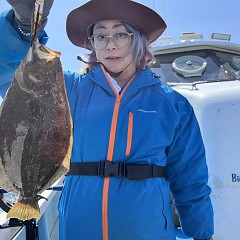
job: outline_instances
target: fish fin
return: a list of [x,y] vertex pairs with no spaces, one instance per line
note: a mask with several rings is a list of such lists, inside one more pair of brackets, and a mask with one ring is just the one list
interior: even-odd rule
[[4,166],[3,167],[1,156],[0,159],[0,177],[1,175],[0,182],[0,187],[9,192],[13,192],[17,193],[19,192],[13,185],[9,179],[6,173]]
[[70,169],[70,160],[72,152],[73,140],[72,125],[73,127],[72,120],[71,118],[71,128],[70,139],[68,149],[65,157],[62,163],[62,166],[68,170]]
[[69,170],[70,168],[70,158],[69,157],[65,157],[62,163],[62,165],[65,169]]
[[7,218],[17,218],[21,220],[28,220],[34,218],[40,218],[41,214],[40,213],[40,209],[39,207],[36,199],[32,198],[33,199],[23,199],[15,203],[8,213],[7,216]]

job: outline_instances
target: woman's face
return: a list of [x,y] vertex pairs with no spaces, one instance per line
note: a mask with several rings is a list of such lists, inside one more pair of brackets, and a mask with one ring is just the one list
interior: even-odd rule
[[[123,70],[128,71],[134,71],[135,73],[135,65],[134,67],[132,52],[129,52],[129,48],[131,44],[132,35],[130,38],[129,44],[122,46],[124,47],[118,46],[117,46],[116,42],[115,44],[112,37],[108,38],[108,43],[107,43],[105,48],[101,49],[95,49],[96,53],[97,60],[101,62],[108,70],[115,73],[119,72]],[[102,35],[111,36],[113,37],[116,33],[129,32],[123,24],[118,20],[104,20],[106,21],[101,21],[97,22],[94,26],[93,31],[94,36],[98,36],[98,34]],[[121,38],[122,35],[124,39],[124,35],[121,34],[117,36]]]

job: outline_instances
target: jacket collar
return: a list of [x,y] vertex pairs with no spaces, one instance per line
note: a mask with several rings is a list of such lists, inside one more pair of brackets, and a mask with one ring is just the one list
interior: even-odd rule
[[[146,69],[142,69],[137,72],[137,73],[134,80],[132,82],[129,87],[133,92],[133,89],[137,89],[146,87],[160,83],[160,80],[157,78],[153,77],[153,73],[150,70]],[[100,66],[101,65],[96,65],[91,71],[89,76],[93,82],[105,89],[108,92],[112,95],[112,94],[115,95],[104,74]]]

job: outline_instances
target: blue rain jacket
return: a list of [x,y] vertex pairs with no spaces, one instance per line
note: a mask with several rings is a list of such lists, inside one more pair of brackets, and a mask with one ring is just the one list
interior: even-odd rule
[[[138,72],[135,78],[123,94],[119,107],[115,136],[114,148],[112,162],[123,161],[127,163],[146,164],[155,164],[161,166],[166,166],[166,179],[156,178],[151,178],[139,181],[111,177],[107,197],[107,220],[109,240],[172,240],[176,238],[172,220],[170,201],[170,189],[175,197],[175,202],[180,215],[183,232],[190,237],[205,238],[213,236],[213,212],[209,195],[211,191],[207,184],[208,176],[204,147],[199,127],[192,107],[184,97],[172,89],[161,84],[158,78],[154,78],[150,70],[144,69]],[[107,159],[113,112],[117,97],[110,85],[100,66],[96,66],[89,74],[81,75],[70,72],[65,72],[65,80],[74,126],[74,143],[71,162],[96,162]],[[67,176],[59,205],[60,231],[60,239],[73,240],[103,240],[102,217],[102,206],[104,179],[96,176]],[[13,74],[21,59],[26,55],[29,44],[23,41],[11,26],[11,12],[2,14],[0,20],[0,92],[2,99],[13,78]],[[128,130],[130,120],[132,131]]]

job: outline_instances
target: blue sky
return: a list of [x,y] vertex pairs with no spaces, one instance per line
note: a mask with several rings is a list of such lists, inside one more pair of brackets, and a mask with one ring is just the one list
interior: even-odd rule
[[[232,34],[231,42],[240,44],[239,16],[240,2],[239,0],[138,0],[136,1],[156,10],[164,19],[167,23],[168,27],[163,36],[173,36],[174,43],[178,43],[180,39],[180,34],[183,32],[195,32],[204,34],[204,39],[209,40],[212,33],[214,32]],[[71,44],[66,35],[65,25],[67,14],[73,9],[87,2],[87,0],[55,0],[53,7],[51,11],[46,29],[49,39],[47,46],[55,50],[62,52],[62,56],[61,59],[63,64],[64,70],[68,70],[77,71],[82,65],[76,58],[76,56],[88,52]],[[9,5],[5,0],[1,0],[1,11],[9,9]],[[78,23],[81,24],[81,18]]]

